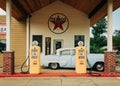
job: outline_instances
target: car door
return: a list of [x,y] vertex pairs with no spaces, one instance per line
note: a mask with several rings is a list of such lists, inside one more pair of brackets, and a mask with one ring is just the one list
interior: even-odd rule
[[75,57],[75,49],[71,49],[71,68],[75,68],[75,60],[76,62]]
[[71,57],[70,50],[71,49],[67,49],[60,51],[59,61],[60,63],[60,67],[71,67],[72,65]]

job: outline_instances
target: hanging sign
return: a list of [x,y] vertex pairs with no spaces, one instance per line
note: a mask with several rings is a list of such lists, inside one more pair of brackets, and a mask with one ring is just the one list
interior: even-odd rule
[[4,23],[0,23],[0,35],[5,35],[6,33],[6,24]]

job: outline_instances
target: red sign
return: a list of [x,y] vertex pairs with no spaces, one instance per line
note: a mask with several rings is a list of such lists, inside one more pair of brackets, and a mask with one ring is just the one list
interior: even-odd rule
[[68,19],[64,14],[60,13],[56,13],[52,15],[51,15],[48,20],[48,26],[50,30],[54,33],[59,34],[63,33],[68,29],[69,23]]
[[0,35],[6,35],[6,24],[4,23],[0,23]]

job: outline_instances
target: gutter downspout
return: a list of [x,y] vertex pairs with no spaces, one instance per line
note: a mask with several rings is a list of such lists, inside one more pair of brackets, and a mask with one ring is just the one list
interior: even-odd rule
[[[30,21],[31,15],[28,15],[28,17],[26,23],[27,24],[26,27],[26,59],[27,59],[29,55],[30,45]],[[27,64],[28,66],[28,62],[27,60]]]

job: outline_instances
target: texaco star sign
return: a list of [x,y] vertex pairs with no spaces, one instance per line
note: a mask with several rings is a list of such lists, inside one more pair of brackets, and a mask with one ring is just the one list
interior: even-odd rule
[[50,30],[54,33],[59,34],[64,33],[68,28],[69,24],[69,20],[68,19],[64,14],[60,13],[56,13],[52,15],[51,15],[48,20],[48,26]]

